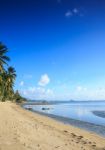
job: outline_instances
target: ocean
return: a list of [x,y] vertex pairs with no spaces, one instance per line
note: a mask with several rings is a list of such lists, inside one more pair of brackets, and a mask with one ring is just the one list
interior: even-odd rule
[[[105,135],[105,101],[90,101],[84,102],[86,101],[75,101],[77,102],[73,101],[75,102],[62,103],[58,103],[46,105],[24,105],[24,108],[29,109],[36,112],[43,114],[63,122],[65,123],[69,123],[76,126],[81,127],[79,128],[89,129],[89,130],[97,132],[97,133]],[[99,115],[100,113],[101,115]],[[102,115],[102,117],[100,116]]]

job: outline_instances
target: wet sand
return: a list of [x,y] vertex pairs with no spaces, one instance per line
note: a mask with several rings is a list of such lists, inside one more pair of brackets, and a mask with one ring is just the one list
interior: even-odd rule
[[19,106],[13,103],[9,102],[4,102],[6,103],[0,103],[0,150],[78,150],[105,150],[105,138],[104,138],[100,136],[83,130],[75,127],[73,126],[63,124],[48,117],[28,111],[23,109]]
[[31,111],[32,111],[41,115],[43,115],[54,119],[55,120],[59,121],[65,124],[66,125],[71,125],[75,127],[77,127],[81,129],[83,129],[87,131],[92,132],[104,137],[105,139],[105,126],[101,125],[97,125],[92,123],[82,121],[70,118],[63,117],[51,114],[46,114],[41,112],[30,110]]

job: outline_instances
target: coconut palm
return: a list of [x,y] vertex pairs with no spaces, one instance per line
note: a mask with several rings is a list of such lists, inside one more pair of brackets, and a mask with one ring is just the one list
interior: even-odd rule
[[17,75],[16,76],[16,71],[13,67],[9,67],[7,72],[9,73],[7,74],[11,76],[13,81],[14,81]]
[[19,92],[16,92],[15,94],[13,87],[14,87],[14,83],[16,78],[16,72],[14,68],[12,67],[7,68],[8,64],[9,59],[10,60],[8,56],[6,55],[8,51],[7,47],[0,42],[0,99],[1,101],[12,100],[14,99],[16,102],[21,102],[22,100],[26,100],[24,99],[20,96]]
[[7,93],[7,71],[3,71],[1,74],[1,80],[0,84],[1,90],[1,95],[2,99],[0,100],[5,101],[6,98],[8,94]]
[[5,87],[5,83],[7,82],[5,82],[7,75],[6,77],[6,73],[4,65],[9,65],[6,63],[10,60],[8,56],[6,56],[7,51],[8,52],[7,48],[4,44],[0,42],[0,96],[3,97],[4,97],[4,96],[6,92]]
[[6,89],[7,87],[6,91],[7,89],[7,95],[10,97],[12,97],[14,93],[13,86],[14,86],[14,82],[16,78],[16,72],[14,68],[13,67],[9,67],[7,71],[6,84]]
[[1,73],[1,79],[0,77],[1,80],[0,85],[1,91],[0,89],[1,93],[1,98],[2,96],[1,100],[4,101],[7,99],[12,100],[12,98],[14,95],[14,90],[13,89],[14,83],[16,76],[16,72],[14,68],[13,67],[9,67],[7,71],[6,70]]
[[7,56],[6,55],[6,54],[8,51],[6,46],[0,42],[0,73],[4,71],[4,65],[7,65],[7,62],[11,59]]

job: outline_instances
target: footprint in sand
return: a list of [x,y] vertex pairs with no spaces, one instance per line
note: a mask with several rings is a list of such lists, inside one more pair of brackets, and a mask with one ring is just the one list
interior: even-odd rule
[[40,147],[39,143],[37,146],[38,147]]
[[64,133],[68,133],[68,131],[66,130],[64,130]]
[[88,143],[91,144],[93,143],[89,141]]
[[55,147],[56,149],[60,147],[61,146],[57,146]]
[[73,138],[77,136],[73,133],[71,133],[71,135]]
[[86,145],[88,143],[86,141],[82,141],[82,144]]
[[83,136],[78,136],[77,139],[79,140],[83,139]]
[[96,147],[96,145],[92,145],[92,147]]

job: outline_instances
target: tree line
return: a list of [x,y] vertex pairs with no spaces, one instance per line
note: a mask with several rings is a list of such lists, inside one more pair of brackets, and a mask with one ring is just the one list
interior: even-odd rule
[[8,62],[9,64],[10,59],[7,55],[8,51],[8,49],[1,41],[0,43],[0,101],[5,101],[9,100],[19,102],[21,102],[23,99],[20,95],[18,91],[15,92],[14,90],[14,86],[16,78],[17,74],[16,76],[16,71],[14,67],[10,66],[9,66]]

